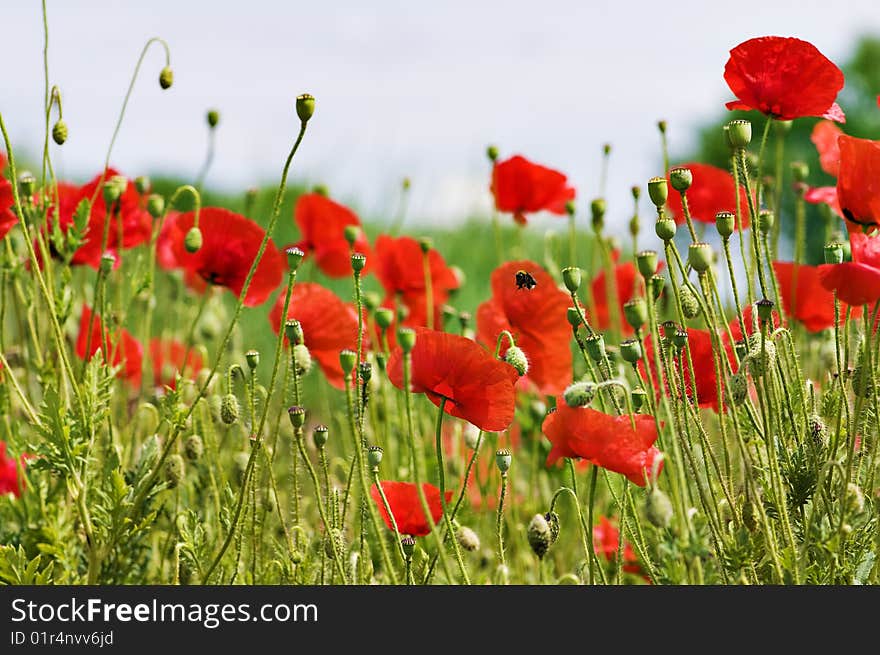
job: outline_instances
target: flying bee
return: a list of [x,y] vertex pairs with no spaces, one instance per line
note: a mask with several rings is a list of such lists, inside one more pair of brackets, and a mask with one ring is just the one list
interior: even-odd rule
[[537,281],[531,274],[524,270],[518,270],[515,275],[515,280],[517,289],[522,289],[531,290],[537,285]]

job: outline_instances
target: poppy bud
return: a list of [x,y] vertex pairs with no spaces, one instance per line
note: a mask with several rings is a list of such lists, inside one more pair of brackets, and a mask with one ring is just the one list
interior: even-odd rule
[[197,434],[193,434],[188,437],[184,443],[184,452],[188,460],[193,461],[197,461],[202,457],[204,450],[204,446],[202,438]]
[[599,332],[586,337],[586,349],[589,355],[595,362],[599,362],[603,360],[606,354],[605,347],[604,338]]
[[562,274],[564,284],[570,293],[576,293],[581,283],[581,268],[570,266],[563,269]]
[[669,181],[671,186],[680,193],[684,193],[689,189],[693,182],[693,175],[690,169],[683,167],[677,167],[670,170],[669,175]]
[[463,430],[463,438],[465,443],[470,450],[476,450],[477,447],[480,441],[481,430],[476,426],[470,423],[465,423]]
[[575,329],[580,326],[581,322],[581,318],[578,309],[574,307],[567,308],[566,316],[569,323]]
[[658,210],[658,211],[666,204],[668,196],[668,184],[666,178],[657,176],[649,179],[648,184],[648,188],[649,196],[652,202]]
[[20,193],[26,198],[31,198],[35,192],[36,186],[36,179],[34,175],[28,171],[24,171],[18,176],[18,181]]
[[288,266],[291,271],[296,271],[306,254],[299,248],[296,247],[286,248],[285,253],[287,257]]
[[824,258],[826,264],[839,264],[843,262],[843,246],[839,243],[833,243],[825,245],[824,249]]
[[246,363],[252,373],[259,365],[260,359],[260,352],[254,349],[249,349],[245,354]]
[[645,250],[638,253],[636,257],[637,266],[640,273],[645,279],[649,278],[657,272],[658,258],[657,252],[652,250]]
[[639,217],[636,213],[630,220],[628,225],[630,234],[633,238],[637,237],[640,231],[640,222]]
[[306,412],[305,408],[298,406],[292,406],[288,408],[288,413],[289,419],[293,428],[298,429],[302,428],[305,423],[306,416]]
[[480,545],[480,540],[477,534],[470,528],[466,526],[459,526],[455,532],[456,539],[461,547],[468,552],[473,552],[479,549]]
[[658,219],[655,224],[655,232],[658,237],[665,242],[672,240],[675,236],[677,227],[675,221],[670,218],[664,217]]
[[645,515],[649,522],[656,527],[663,529],[668,527],[673,517],[674,511],[671,501],[667,495],[657,488],[653,488],[648,492],[645,504]]
[[344,544],[342,532],[337,528],[330,528],[325,535],[323,544],[325,556],[332,559],[334,556],[334,552],[340,556],[340,559],[344,553]]
[[[326,184],[317,184],[312,187],[312,192],[323,197],[329,197],[329,190]],[[342,233],[345,235],[345,232]]]
[[307,123],[313,115],[315,110],[315,98],[309,94],[301,94],[296,99],[296,112],[298,117],[303,124]]
[[206,118],[208,126],[212,129],[216,127],[219,122],[220,117],[219,113],[216,109],[212,109],[207,111]]
[[687,331],[683,329],[676,329],[672,337],[672,343],[677,349],[682,350],[687,344],[689,335]]
[[624,340],[620,345],[620,353],[624,361],[633,364],[639,361],[642,356],[642,350],[639,341],[634,339]]
[[550,527],[545,517],[541,514],[535,514],[532,518],[527,528],[527,536],[529,544],[533,551],[539,558],[543,558],[549,548],[551,539]]
[[108,275],[112,269],[116,261],[115,256],[109,252],[105,252],[100,259],[100,263],[99,270],[102,275]]
[[419,239],[419,245],[422,252],[426,255],[433,247],[433,240],[429,237],[423,237]]
[[632,404],[635,411],[639,411],[644,404],[647,398],[647,393],[642,387],[637,387],[632,390],[630,395]]
[[[404,353],[410,353],[414,347],[416,340],[416,336],[415,331],[410,328],[399,328],[397,335],[397,340]],[[464,312],[460,317],[463,329],[467,326],[465,320],[470,320],[470,315],[468,314],[466,319],[463,316]]]
[[506,449],[501,449],[495,452],[495,457],[496,465],[501,473],[505,475],[509,469],[512,461],[512,457],[510,451]]
[[665,134],[667,129],[667,121],[663,120],[659,120],[657,123],[658,130],[659,130],[661,134]]
[[177,487],[183,479],[185,475],[185,466],[183,458],[177,453],[170,455],[166,460],[164,466],[164,477],[167,483],[168,488],[172,489]]
[[374,315],[377,325],[382,329],[387,329],[392,324],[394,319],[393,310],[381,307],[376,310]]
[[851,377],[852,388],[855,395],[862,398],[868,398],[872,395],[874,383],[872,377],[871,370],[860,364],[852,370]]
[[147,201],[147,209],[150,215],[155,219],[161,218],[165,210],[165,200],[160,194],[151,194]]
[[791,163],[792,176],[795,182],[805,182],[809,174],[809,168],[807,164],[802,161],[796,161]]
[[774,342],[770,339],[763,339],[759,333],[754,333],[749,340],[749,352],[747,357],[749,370],[754,377],[760,377],[764,375],[775,365],[776,355],[776,348]]
[[563,391],[563,398],[568,406],[573,408],[589,406],[593,399],[595,394],[596,385],[592,382],[586,381],[581,381],[572,384]]
[[127,187],[127,180],[121,176],[113,176],[104,182],[102,190],[105,203],[110,206],[117,202]]
[[203,237],[200,228],[194,226],[188,230],[184,240],[184,245],[187,252],[191,254],[198,252],[201,248],[203,243]]
[[689,244],[688,262],[691,267],[699,273],[703,273],[709,269],[714,259],[711,245],[704,242],[697,242]]
[[352,372],[357,362],[357,355],[353,350],[345,349],[340,352],[339,358],[341,367],[345,376],[349,376]]
[[750,121],[742,119],[727,122],[727,135],[730,146],[736,149],[746,148],[750,143],[752,136],[752,126]]
[[149,178],[145,176],[139,176],[134,179],[134,185],[136,190],[139,195],[144,195],[150,190],[151,182]]
[[160,72],[159,77],[159,81],[160,87],[164,90],[166,90],[172,86],[173,82],[173,72],[170,66],[165,66]]
[[514,368],[520,376],[524,376],[527,374],[529,367],[529,363],[526,355],[523,350],[515,346],[511,346],[507,350],[503,359]]
[[60,118],[54,125],[52,129],[52,138],[57,145],[63,145],[67,139],[68,135],[68,129],[66,123]]
[[495,145],[489,145],[486,150],[486,153],[489,160],[494,163],[497,159],[499,155],[499,148]]
[[825,447],[828,442],[828,436],[827,427],[821,416],[815,414],[810,417],[808,425],[809,426],[810,436],[816,447],[821,448]]
[[323,448],[327,443],[329,436],[329,431],[326,425],[320,424],[313,429],[312,435],[315,446],[319,449]]
[[715,222],[718,233],[723,238],[729,238],[733,233],[735,226],[735,216],[732,212],[718,212],[715,217]]
[[293,362],[296,369],[297,375],[307,375],[311,369],[313,361],[309,349],[304,344],[300,343],[293,347]]
[[381,298],[378,293],[372,291],[364,293],[363,297],[363,301],[364,305],[369,312],[373,312],[381,303]]
[[382,448],[376,445],[368,446],[367,458],[369,464],[372,469],[377,469],[381,462],[383,457],[384,452]]
[[604,198],[596,198],[591,203],[591,220],[593,229],[596,233],[600,233],[604,227],[604,218],[606,210],[606,204]]
[[405,556],[409,560],[411,560],[413,556],[415,548],[415,539],[410,536],[406,536],[401,539],[400,543]]
[[756,303],[758,316],[760,320],[765,323],[771,320],[774,303],[765,297]]
[[683,313],[686,318],[694,318],[699,314],[700,310],[698,299],[688,286],[683,286],[679,291],[679,297],[681,304]]
[[356,225],[346,225],[343,231],[343,235],[345,240],[351,248],[352,248],[361,234],[361,228]]
[[576,212],[576,203],[572,200],[570,200],[565,203],[565,211],[568,216],[571,217],[575,216]]
[[845,500],[847,509],[854,514],[860,514],[864,511],[865,503],[864,494],[861,489],[857,484],[850,482],[847,486]]
[[647,320],[647,306],[643,297],[635,297],[624,304],[623,308],[624,316],[627,322],[633,329],[638,330]]
[[662,293],[665,286],[665,279],[662,275],[656,274],[650,277],[649,284],[651,293],[654,300],[658,299]]
[[764,234],[769,233],[775,222],[775,214],[770,210],[764,209],[759,212],[758,221],[758,229]]
[[352,268],[355,273],[360,273],[364,268],[366,264],[366,258],[364,254],[360,253],[353,253],[351,256],[351,264]]
[[285,322],[284,331],[285,329],[285,335],[290,342],[295,345],[302,344],[304,337],[301,325],[299,321],[295,319],[290,319]]
[[227,425],[231,425],[237,422],[240,412],[240,406],[237,398],[234,394],[230,393],[224,396],[221,402],[220,411],[220,416],[223,423]]

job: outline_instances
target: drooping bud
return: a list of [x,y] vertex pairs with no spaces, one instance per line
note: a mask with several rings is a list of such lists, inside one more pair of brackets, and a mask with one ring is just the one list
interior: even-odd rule
[[340,360],[340,364],[343,372],[346,377],[352,373],[357,361],[357,353],[349,349],[345,349],[341,351],[339,356]]
[[191,254],[199,251],[203,244],[203,236],[200,228],[194,226],[188,230],[184,240],[184,245],[187,252]]
[[301,428],[304,426],[306,418],[306,412],[305,408],[298,406],[292,406],[288,408],[288,414],[291,425],[296,430]]
[[455,536],[460,546],[465,550],[469,552],[473,552],[479,549],[480,545],[480,540],[477,534],[470,528],[466,526],[459,526],[455,531]]
[[750,121],[742,119],[737,119],[727,123],[727,136],[731,147],[737,149],[746,148],[750,143],[752,136],[752,126]]
[[209,128],[213,129],[218,125],[220,118],[219,112],[215,108],[207,111],[206,118]]
[[715,220],[716,228],[720,236],[725,239],[730,237],[733,233],[735,228],[735,216],[733,213],[724,211],[716,214]]
[[509,450],[505,449],[496,450],[495,457],[496,465],[502,475],[506,474],[510,467],[512,460],[512,456]]
[[532,518],[527,528],[527,536],[529,544],[536,556],[543,558],[549,548],[551,540],[551,533],[549,525],[543,514],[535,514]]
[[688,263],[693,269],[699,273],[703,273],[709,269],[713,262],[714,256],[713,250],[710,244],[703,242],[698,242],[689,244]]
[[221,402],[220,411],[220,416],[223,423],[227,425],[231,425],[237,422],[240,412],[240,406],[237,398],[234,394],[230,393],[224,396]]
[[648,182],[648,188],[649,196],[652,202],[659,211],[666,203],[668,198],[668,184],[666,178],[657,176],[658,177],[652,177]]
[[384,451],[380,446],[376,445],[368,446],[367,456],[368,462],[371,469],[377,469],[383,458]]
[[288,266],[291,271],[296,271],[306,254],[300,248],[296,247],[286,248],[285,252],[287,259]]
[[151,194],[147,201],[147,210],[152,218],[157,219],[161,217],[165,210],[165,200],[160,194]]
[[185,464],[182,456],[175,453],[167,457],[164,466],[164,475],[168,488],[173,489],[177,487],[183,479],[185,475]]
[[312,435],[315,446],[319,449],[323,448],[327,443],[329,436],[329,431],[327,425],[320,424],[314,428]]
[[642,357],[642,349],[639,341],[635,339],[629,339],[620,343],[620,353],[623,360],[631,364],[637,363]]
[[309,94],[301,94],[296,99],[296,112],[298,117],[303,124],[307,123],[313,115],[315,110],[315,98]]
[[658,219],[655,224],[655,232],[658,237],[665,242],[671,241],[674,237],[676,233],[677,226],[674,220],[665,216]]
[[658,255],[656,251],[650,250],[645,250],[640,252],[636,256],[636,261],[639,272],[646,280],[657,272],[658,260]]
[[416,334],[414,330],[410,328],[399,328],[397,335],[397,340],[404,353],[410,353],[415,346],[416,338]]
[[166,90],[172,86],[174,77],[173,72],[170,66],[165,66],[160,72],[159,77],[159,81],[160,87],[164,90]]
[[260,352],[254,349],[249,349],[245,354],[246,363],[252,373],[259,365],[260,359]]
[[520,376],[524,376],[528,373],[529,365],[528,359],[523,350],[516,346],[510,346],[507,350],[503,359],[514,368]]
[[568,406],[573,408],[589,406],[595,395],[596,386],[593,382],[587,381],[580,381],[572,384],[565,389],[563,393],[563,399]]
[[689,189],[693,182],[693,175],[690,169],[683,167],[677,167],[669,170],[669,181],[671,186],[680,193],[686,192]]
[[640,296],[631,299],[624,304],[623,309],[624,316],[628,324],[635,330],[639,330],[647,320],[647,306],[644,299]]
[[66,123],[60,118],[54,125],[52,129],[52,137],[54,142],[59,146],[64,144],[68,136],[68,129]]
[[649,522],[656,527],[663,529],[667,528],[671,522],[674,512],[671,501],[667,495],[656,487],[651,489],[648,493],[645,504],[645,515]]
[[198,461],[202,456],[204,452],[204,445],[201,436],[197,434],[192,434],[184,441],[184,451],[186,458],[190,461]]
[[699,302],[697,298],[688,286],[682,286],[679,291],[679,297],[681,302],[683,314],[687,318],[694,318],[699,314],[700,310]]

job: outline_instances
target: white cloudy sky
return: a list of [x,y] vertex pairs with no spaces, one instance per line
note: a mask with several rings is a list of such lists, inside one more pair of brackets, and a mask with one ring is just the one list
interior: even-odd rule
[[[567,172],[585,201],[597,195],[601,146],[607,141],[614,145],[608,193],[610,215],[622,226],[630,211],[629,188],[658,172],[657,118],[668,119],[673,149],[687,147],[696,126],[715,116],[729,93],[721,77],[728,50],[745,39],[771,33],[808,39],[834,61],[843,61],[859,33],[880,30],[876,0],[774,2],[767,0],[740,0],[734,4],[692,0],[617,2],[564,0],[483,2],[479,0],[322,2],[149,0],[144,2],[49,0],[51,81],[61,87],[71,139],[55,155],[61,174],[79,179],[98,171],[137,56],[148,37],[162,35],[171,46],[175,86],[161,93],[155,80],[163,61],[159,48],[148,56],[112,161],[128,175],[160,171],[194,177],[205,153],[204,110],[216,106],[222,113],[215,164],[207,183],[233,190],[275,180],[297,126],[293,105],[296,94],[309,91],[317,97],[317,112],[295,166],[295,178],[328,184],[333,195],[355,205],[365,215],[380,219],[394,208],[398,181],[406,174],[413,180],[412,218],[453,222],[488,206],[485,145],[497,142],[503,154],[519,153]],[[42,27],[38,1],[0,0],[2,76],[0,107],[16,145],[33,152],[41,141]]]

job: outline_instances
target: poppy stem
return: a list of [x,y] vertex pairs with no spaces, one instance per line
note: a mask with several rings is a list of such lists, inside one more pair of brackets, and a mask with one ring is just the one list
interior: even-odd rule
[[[742,214],[743,210],[741,200],[740,187],[745,185],[740,183],[740,170],[738,161],[737,150],[731,154],[730,163],[735,185],[735,230],[739,233],[740,250],[740,254],[746,267],[746,275],[748,298],[750,304],[755,302],[755,298],[753,289],[752,270],[747,264],[747,249],[745,243],[745,237],[743,227]],[[729,250],[729,244],[726,251],[731,272],[731,277],[733,281],[733,267],[730,263]],[[742,175],[748,175],[747,171],[743,171]]]
[[504,502],[506,495],[508,483],[508,477],[507,472],[501,472],[501,487],[497,512],[496,531],[498,546],[498,553],[500,566],[503,571],[506,567],[505,553],[503,535],[503,518]]
[[374,467],[372,471],[372,477],[373,485],[377,490],[382,501],[383,507],[390,520],[395,537],[399,552],[407,568],[407,579],[411,578],[411,571],[410,567],[411,563],[405,552],[401,541],[402,537],[399,530],[398,525],[379,478],[378,467]]
[[448,505],[446,497],[445,472],[442,450],[442,424],[447,400],[444,396],[439,407],[435,436],[439,483],[441,505],[442,505],[444,519],[447,529],[447,534],[451,540],[454,554],[458,564],[464,584],[469,585],[470,583],[469,577],[462,558],[458,542],[448,510]]

